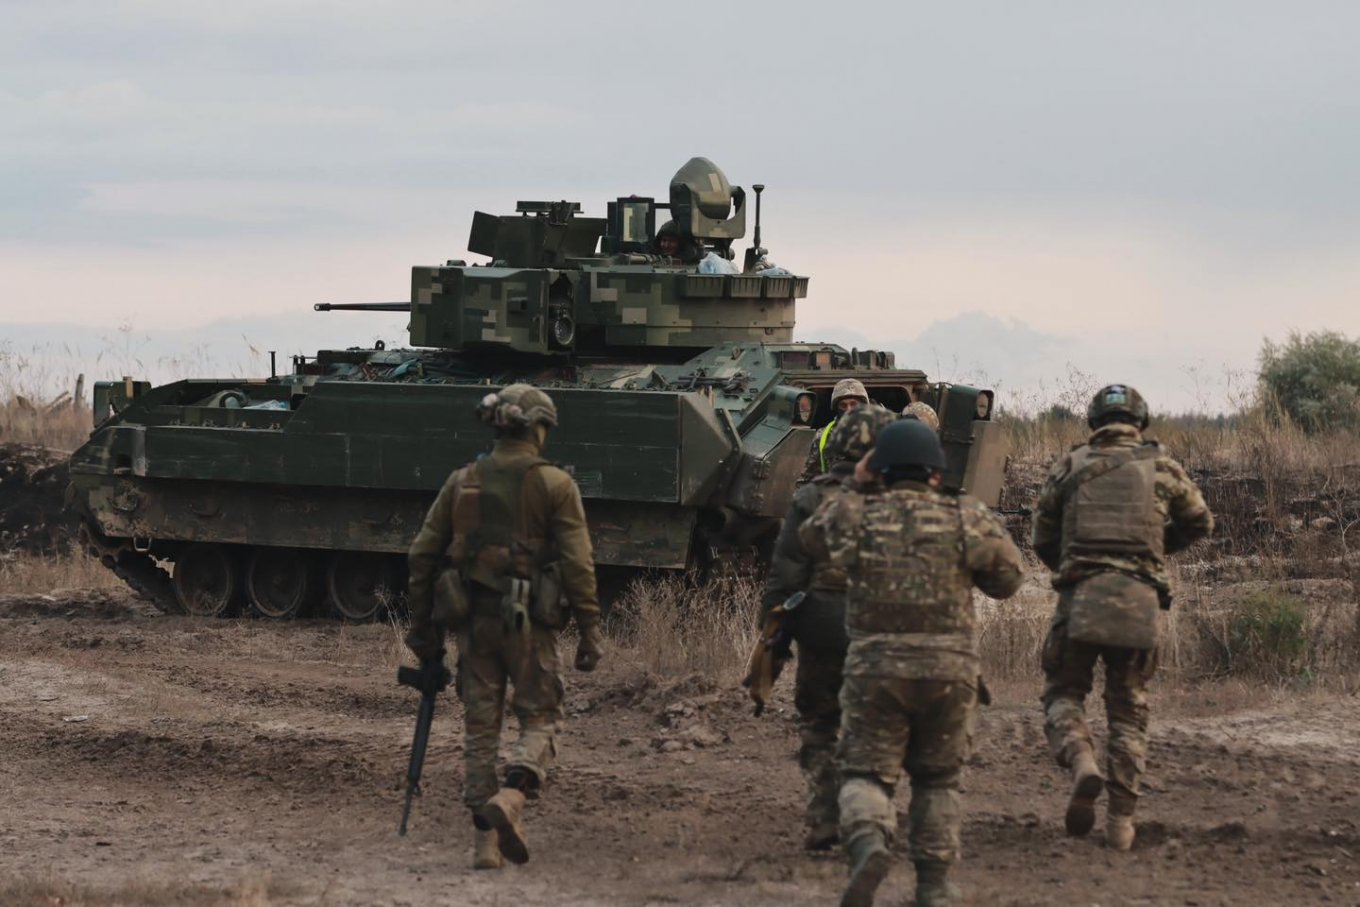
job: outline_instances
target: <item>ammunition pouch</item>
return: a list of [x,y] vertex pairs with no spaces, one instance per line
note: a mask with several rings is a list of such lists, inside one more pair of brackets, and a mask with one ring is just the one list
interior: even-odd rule
[[461,571],[451,566],[445,566],[437,575],[433,589],[431,621],[448,632],[457,632],[468,623],[471,613],[471,606]]
[[1152,584],[1127,574],[1110,571],[1096,574],[1080,581],[1070,590],[1070,606],[1068,624],[1068,638],[1074,641],[1103,646],[1151,650],[1157,645],[1157,618],[1161,596],[1159,589]]
[[531,599],[532,603],[531,616],[535,623],[554,630],[563,629],[570,613],[569,604],[565,596],[560,563],[554,560],[533,571],[531,575]]

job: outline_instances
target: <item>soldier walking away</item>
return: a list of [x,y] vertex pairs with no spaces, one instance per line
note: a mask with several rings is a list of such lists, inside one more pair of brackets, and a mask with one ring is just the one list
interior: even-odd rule
[[818,475],[825,474],[830,466],[825,450],[838,419],[842,416],[869,402],[867,391],[862,382],[853,378],[846,378],[839,381],[834,385],[831,397],[831,405],[834,412],[832,420],[816,433],[805,462],[804,468],[797,481],[798,486],[805,484]]
[[829,469],[796,491],[777,538],[762,599],[761,627],[772,609],[788,600],[796,591],[806,595],[791,617],[790,637],[797,643],[798,664],[795,679],[795,697],[800,737],[799,762],[808,785],[805,848],[814,851],[828,850],[838,839],[838,777],[835,764],[835,750],[841,718],[839,694],[848,639],[845,629],[844,605],[846,578],[844,570],[824,560],[815,560],[802,548],[798,528],[828,499],[852,493],[854,466],[873,446],[878,431],[897,417],[883,406],[871,405],[858,408],[838,420],[826,447]]
[[[1097,392],[1088,409],[1089,441],[1066,454],[1052,467],[1033,514],[1032,543],[1038,558],[1054,572],[1052,583],[1060,595],[1043,651],[1045,732],[1057,764],[1071,770],[1073,783],[1065,820],[1068,835],[1085,836],[1095,823],[1095,804],[1103,788],[1108,791],[1106,845],[1116,850],[1128,850],[1134,841],[1133,817],[1146,758],[1149,709],[1145,690],[1156,664],[1158,607],[1169,608],[1171,600],[1165,558],[1211,533],[1214,522],[1198,488],[1178,463],[1141,435],[1149,423],[1147,404],[1135,389],[1111,384]],[[1084,714],[1084,700],[1092,688],[1096,661],[1105,661],[1105,700],[1108,722],[1107,779],[1101,776]]]
[[893,796],[904,766],[910,778],[909,843],[916,870],[918,907],[957,904],[958,893],[947,877],[960,849],[959,778],[969,748],[979,672],[972,587],[998,599],[1011,596],[1023,582],[1021,555],[999,519],[978,500],[941,490],[945,457],[936,433],[919,420],[900,420],[882,429],[867,463],[885,487],[879,494],[840,495],[824,503],[799,532],[807,550],[844,570],[847,577],[846,624],[850,640],[840,698],[842,721],[838,750],[840,830],[852,866],[841,907],[867,907],[891,866],[890,846],[897,827]]
[[[465,802],[472,811],[475,834],[474,866],[479,869],[500,868],[502,856],[518,864],[530,857],[521,819],[526,797],[537,798],[555,753],[554,735],[564,712],[556,634],[573,617],[581,636],[574,663],[580,671],[593,671],[602,651],[593,556],[580,494],[571,477],[541,457],[549,430],[558,424],[554,402],[541,389],[518,383],[483,398],[476,412],[496,431],[492,453],[455,471],[445,482],[409,552],[411,628],[405,642],[421,661],[442,657],[446,633],[455,635],[459,654],[455,686],[465,708]],[[497,781],[496,762],[508,683],[512,686],[511,705],[519,724],[519,733],[501,784]]]

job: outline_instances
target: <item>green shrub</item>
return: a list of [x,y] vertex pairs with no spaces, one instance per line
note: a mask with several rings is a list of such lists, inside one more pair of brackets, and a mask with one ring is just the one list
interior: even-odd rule
[[1292,331],[1285,343],[1277,345],[1268,340],[1264,343],[1260,357],[1259,383],[1264,397],[1305,430],[1311,433],[1330,429],[1351,429],[1360,427],[1360,343],[1332,330],[1302,335]]
[[1307,623],[1307,604],[1303,599],[1276,589],[1250,593],[1235,605],[1229,618],[1227,630],[1227,667],[1229,673],[1283,680],[1306,677],[1311,671],[1312,650]]

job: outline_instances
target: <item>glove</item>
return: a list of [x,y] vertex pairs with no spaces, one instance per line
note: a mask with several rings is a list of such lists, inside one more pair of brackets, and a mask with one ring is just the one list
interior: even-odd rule
[[593,624],[587,627],[580,628],[580,637],[574,663],[575,669],[582,672],[590,672],[594,670],[602,655],[602,635],[597,624]]
[[437,657],[442,658],[444,654],[444,642],[443,633],[427,622],[418,624],[414,620],[405,637],[405,643],[418,660],[423,662],[429,659]]
[[422,692],[431,693],[439,693],[446,690],[453,676],[444,663],[445,653],[441,648],[435,656],[422,660],[420,671],[422,678]]
[[411,687],[426,695],[436,695],[444,691],[452,679],[452,675],[444,663],[445,651],[441,648],[433,655],[422,659],[419,669],[403,665],[398,668],[397,680],[399,684]]

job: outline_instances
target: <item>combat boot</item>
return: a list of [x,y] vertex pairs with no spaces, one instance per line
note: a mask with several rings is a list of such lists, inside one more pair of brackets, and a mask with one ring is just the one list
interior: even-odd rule
[[1135,829],[1132,815],[1119,815],[1111,813],[1107,814],[1105,844],[1108,848],[1118,851],[1127,851],[1131,849],[1135,838]]
[[474,857],[473,868],[477,870],[496,869],[502,868],[503,862],[501,853],[498,846],[498,840],[496,832],[490,829],[485,830],[477,829],[474,833]]
[[851,860],[851,875],[846,889],[840,902],[840,907],[872,907],[875,892],[891,869],[892,857],[881,832],[875,829],[857,835],[849,841],[846,848]]
[[811,852],[821,852],[829,850],[837,843],[839,837],[838,828],[836,823],[823,822],[812,825],[808,830],[804,840],[804,848]]
[[529,859],[526,837],[520,824],[520,820],[525,803],[525,794],[518,789],[503,787],[481,808],[481,815],[491,826],[497,836],[498,848],[501,854],[515,864],[526,864]]
[[961,903],[961,894],[958,888],[948,880],[949,866],[935,863],[917,863],[916,907],[954,907]]
[[1072,759],[1073,786],[1065,817],[1065,826],[1067,834],[1071,836],[1084,836],[1091,831],[1095,823],[1095,803],[1104,788],[1104,780],[1098,768],[1093,753],[1084,747]]

